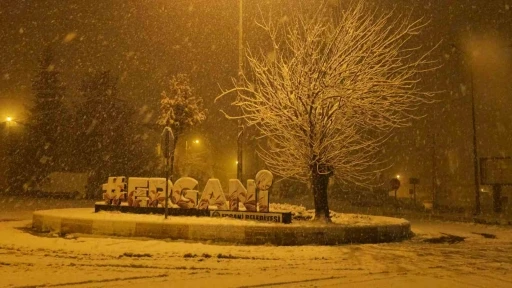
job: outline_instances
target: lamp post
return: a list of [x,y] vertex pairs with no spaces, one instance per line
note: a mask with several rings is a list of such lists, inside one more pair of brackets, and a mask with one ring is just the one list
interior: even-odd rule
[[[437,190],[437,179],[438,181],[437,172],[437,159],[436,138],[437,134],[435,130],[432,133],[432,196],[432,211],[436,211],[438,207],[437,203],[438,199]],[[434,109],[433,118],[437,120],[436,110],[437,109]]]
[[[473,149],[472,153],[473,155],[474,177],[475,205],[475,214],[479,215],[481,211],[480,200],[480,194],[478,174],[478,156],[477,145],[476,122],[475,109],[474,90],[474,86],[473,69],[470,63],[469,67],[471,87],[470,91],[471,95],[471,107],[472,129],[473,133],[472,137]],[[454,49],[465,57],[469,59],[468,55],[453,44],[451,45]]]
[[[243,0],[239,0],[239,28],[238,26],[239,33],[238,46],[239,54],[238,65],[238,80],[240,85],[242,80],[243,70]],[[242,119],[238,119],[237,148],[237,178],[242,182],[242,177],[243,169],[242,171],[243,157],[243,137],[244,131]],[[242,112],[240,108],[240,115]]]
[[[161,136],[164,138],[164,148],[165,170],[166,187],[165,190],[165,199],[164,208],[165,206],[164,218],[167,219],[168,217],[168,205],[169,191],[170,189],[169,184],[169,180],[173,181],[172,180],[173,167],[174,159],[174,135],[172,129],[168,126],[163,129]],[[169,166],[170,163],[170,168]]]

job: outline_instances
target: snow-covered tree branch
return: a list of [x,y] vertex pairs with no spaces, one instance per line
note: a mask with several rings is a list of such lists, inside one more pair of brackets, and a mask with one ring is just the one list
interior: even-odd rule
[[163,91],[161,95],[162,97],[160,104],[160,115],[157,121],[159,125],[171,127],[174,134],[181,134],[188,129],[205,121],[207,109],[203,109],[202,99],[197,97],[192,93],[194,92],[190,85],[188,76],[185,74],[179,74],[172,77],[169,82],[169,91]]

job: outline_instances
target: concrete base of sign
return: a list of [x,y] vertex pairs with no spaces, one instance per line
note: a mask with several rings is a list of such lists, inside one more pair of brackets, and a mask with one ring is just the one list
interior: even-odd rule
[[126,237],[143,237],[164,239],[225,242],[252,245],[272,244],[277,245],[333,245],[355,243],[374,243],[398,241],[411,237],[410,225],[408,220],[384,217],[379,217],[379,221],[365,225],[318,224],[307,221],[295,221],[290,224],[270,223],[263,223],[225,218],[173,217],[165,219],[160,215],[136,215],[104,212],[100,213],[94,213],[94,209],[86,208],[42,210],[33,213],[33,228],[39,232],[47,232],[65,234],[91,234]]
[[[213,210],[187,209],[177,208],[168,208],[168,216],[185,216],[208,217],[215,215],[218,217],[225,217],[229,214],[232,218],[243,219],[251,219],[251,217],[262,217],[268,219],[274,218],[274,222],[276,222],[288,224],[292,222],[292,216],[291,212],[257,212],[245,211]],[[140,214],[157,214],[164,215],[166,209],[162,207],[142,207],[120,206],[101,204],[95,203],[95,212],[105,211]]]

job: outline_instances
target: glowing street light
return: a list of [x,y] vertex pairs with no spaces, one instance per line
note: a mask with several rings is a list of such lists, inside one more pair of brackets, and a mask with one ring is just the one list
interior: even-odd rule
[[13,121],[12,117],[8,116],[6,119],[7,122],[9,122]]
[[400,175],[398,173],[396,176],[397,179],[400,179]]

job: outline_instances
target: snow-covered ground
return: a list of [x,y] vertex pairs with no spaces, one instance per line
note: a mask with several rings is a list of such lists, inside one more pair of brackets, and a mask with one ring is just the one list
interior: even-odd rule
[[[243,246],[239,245],[104,237],[95,237],[88,235],[67,235],[61,238],[54,235],[32,233],[30,220],[10,221],[4,217],[0,217],[0,251],[0,287],[34,286],[93,287],[260,287],[268,285],[274,287],[391,287],[512,287],[512,229],[505,227],[487,226],[463,223],[427,222],[412,222],[412,227],[417,236],[408,241],[397,243],[362,245],[283,247],[269,246]],[[461,239],[445,234],[466,237],[464,241],[456,242]],[[439,239],[454,243],[431,243]]]
[[[61,238],[46,234],[31,234],[30,221],[0,221],[0,287],[28,286],[109,287],[194,287],[257,287],[264,284],[276,287],[338,287],[349,282],[351,287],[372,287],[377,286],[414,287],[511,287],[512,281],[509,277],[512,267],[512,230],[505,228],[453,223],[449,231],[458,235],[465,231],[466,240],[455,244],[434,244],[426,242],[445,228],[443,223],[420,223],[416,232],[421,234],[411,240],[399,243],[367,245],[279,247],[273,246],[246,246],[159,240],[94,237],[86,235],[69,235]],[[470,232],[494,233],[496,239],[487,238]]]

